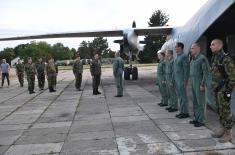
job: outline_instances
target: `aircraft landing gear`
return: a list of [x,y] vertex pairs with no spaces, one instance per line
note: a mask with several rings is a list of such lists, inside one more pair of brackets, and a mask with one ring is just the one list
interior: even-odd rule
[[139,68],[135,67],[129,66],[131,67],[125,67],[124,72],[124,79],[126,80],[130,80],[131,78],[130,77],[132,74],[132,80],[138,80],[138,69]]

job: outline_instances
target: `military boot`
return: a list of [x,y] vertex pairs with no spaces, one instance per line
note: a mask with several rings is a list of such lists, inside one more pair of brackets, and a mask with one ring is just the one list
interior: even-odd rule
[[219,138],[223,136],[225,131],[224,127],[219,127],[221,128],[217,131],[216,131],[212,134],[211,134],[213,138]]
[[219,140],[220,143],[225,143],[232,140],[232,130],[230,129],[231,130],[225,129],[225,131],[223,135]]

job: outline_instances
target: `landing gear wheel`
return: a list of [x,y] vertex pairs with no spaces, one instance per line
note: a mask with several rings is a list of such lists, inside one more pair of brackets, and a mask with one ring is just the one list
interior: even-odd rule
[[126,80],[130,80],[131,68],[127,67],[125,67],[124,72],[124,79]]
[[132,80],[137,80],[138,78],[138,71],[137,67],[133,67],[132,70]]

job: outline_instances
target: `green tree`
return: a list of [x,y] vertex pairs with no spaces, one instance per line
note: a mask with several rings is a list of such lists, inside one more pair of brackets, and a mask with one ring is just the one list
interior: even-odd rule
[[[150,36],[146,36],[144,40],[145,40],[146,44],[144,47],[143,53],[142,51],[139,56],[141,62],[149,63],[157,59],[156,52],[159,50],[166,40],[167,35],[162,35],[158,36],[148,35]],[[164,12],[160,10],[156,10],[149,19],[148,25],[151,27],[156,26],[165,26],[169,19],[169,15]]]
[[12,61],[15,57],[15,53],[13,48],[5,48],[4,50],[0,52],[0,59],[3,60],[1,59],[6,59],[6,60],[10,65],[11,59]]

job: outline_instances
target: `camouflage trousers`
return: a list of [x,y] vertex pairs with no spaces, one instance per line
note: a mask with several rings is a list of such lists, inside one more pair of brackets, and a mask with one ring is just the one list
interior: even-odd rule
[[29,92],[33,92],[34,91],[35,81],[35,75],[27,75],[28,87]]
[[224,95],[225,87],[223,87],[217,94],[215,97],[216,97],[216,105],[218,109],[218,112],[221,124],[223,125],[223,127],[229,130],[232,129],[233,123],[232,118],[232,114],[230,106],[231,101],[230,99],[230,102],[229,102],[224,99]]
[[47,77],[48,83],[48,87],[52,87],[55,88],[56,84],[56,75],[48,75]]
[[43,89],[45,84],[45,74],[44,73],[40,73],[37,75],[38,83],[38,87],[41,89]]
[[75,85],[76,89],[80,89],[82,81],[82,74],[81,73],[77,73],[76,75],[75,73]]
[[19,73],[17,74],[19,82],[21,87],[23,87],[24,79],[24,73]]

